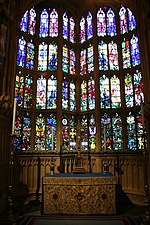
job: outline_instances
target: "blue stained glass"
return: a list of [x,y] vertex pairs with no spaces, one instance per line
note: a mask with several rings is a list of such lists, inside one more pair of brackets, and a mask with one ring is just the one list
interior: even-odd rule
[[81,50],[80,55],[80,75],[85,75],[86,73],[86,50],[84,49],[85,50]]
[[71,81],[70,84],[70,111],[75,111],[76,109],[76,87],[74,81]]
[[43,10],[40,17],[40,31],[39,36],[42,37],[47,37],[48,35],[48,22],[49,24],[48,14],[46,9],[43,9]]
[[63,38],[67,40],[68,40],[68,30],[69,22],[67,13],[65,12],[63,15]]
[[86,29],[87,33],[87,38],[88,40],[93,37],[93,27],[92,20],[92,16],[91,12],[88,12],[87,19],[87,31]]
[[130,113],[132,112],[130,112],[127,118],[127,138],[128,142],[127,147],[128,145],[128,149],[135,150],[137,149],[136,140],[136,133],[135,120],[134,116]]
[[63,72],[64,72],[68,73],[69,71],[69,63],[68,52],[68,48],[65,46],[63,46],[63,53],[62,64],[62,68]]
[[80,21],[80,41],[81,43],[85,42],[86,38],[85,31],[85,19],[83,16]]
[[94,59],[93,46],[89,46],[91,47],[88,47],[87,52],[87,68],[88,66],[87,70],[88,68],[88,73],[90,73],[94,71]]
[[70,50],[70,74],[73,75],[75,74],[75,70],[76,62],[75,54],[74,50]]
[[101,41],[98,46],[98,54],[99,58],[98,56],[99,66],[99,70],[108,70],[108,55],[107,44],[102,41]]
[[42,77],[38,79],[37,82],[37,88],[36,103],[36,108],[39,109],[45,109],[46,107],[46,79]]
[[133,35],[130,42],[131,44],[131,51],[132,65],[134,67],[140,64],[140,54],[138,41],[138,37],[134,35]]
[[70,41],[73,43],[75,43],[75,23],[73,18],[71,16],[70,21]]
[[64,109],[68,109],[69,105],[68,106],[69,100],[69,83],[67,79],[65,77],[62,84],[62,108]]
[[122,53],[123,67],[124,69],[131,68],[130,51],[129,41],[124,39],[124,41],[122,43]]
[[50,15],[50,25],[49,32],[49,36],[53,37],[57,37],[58,35],[58,14],[56,10],[54,9],[53,9]]
[[123,34],[127,32],[128,32],[127,21],[127,17],[126,8],[122,6],[121,7],[119,12],[120,20],[120,33]]
[[131,31],[135,29],[136,29],[136,22],[135,18],[133,14],[129,8],[127,8],[128,12],[128,18],[129,30]]
[[39,45],[38,60],[38,69],[39,71],[43,71],[47,70],[47,46],[48,48],[47,43],[46,45],[43,41],[43,43]]
[[100,79],[100,98],[101,108],[110,108],[110,93],[109,88],[110,90],[109,84],[109,80],[104,74]]
[[116,31],[116,22],[115,15],[112,9],[110,7],[107,13],[107,32],[108,36],[115,36],[117,34]]
[[28,43],[27,44],[27,52],[26,63],[26,67],[29,69],[33,69],[34,67],[34,59],[35,51],[35,47],[32,40]]
[[35,33],[36,19],[36,13],[34,7],[30,9],[29,13],[29,17],[28,32],[29,34],[34,35]]
[[48,68],[50,71],[54,71],[57,70],[58,58],[58,47],[56,43],[53,43],[49,45],[49,55],[48,64]]
[[24,38],[25,37],[21,37],[20,39],[19,37],[18,44],[18,48],[17,61],[17,65],[23,67],[25,66],[25,62],[26,52],[26,42]]
[[57,102],[57,81],[56,79],[52,74],[51,78],[48,79],[47,94],[47,108],[50,109],[55,109],[57,105],[56,106]]
[[103,11],[101,7],[97,13],[97,34],[98,36],[102,36],[102,37],[106,36],[106,20],[104,11]]
[[20,23],[20,30],[24,32],[27,32],[28,22],[28,9],[23,16]]
[[55,150],[56,148],[56,124],[57,124],[56,120],[56,116],[52,114],[50,116],[46,118],[46,149],[49,150]]

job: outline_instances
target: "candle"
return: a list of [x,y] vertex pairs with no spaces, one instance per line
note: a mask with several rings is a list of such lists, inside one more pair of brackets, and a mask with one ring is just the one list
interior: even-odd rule
[[18,99],[14,98],[14,102],[13,115],[12,129],[12,135],[14,135],[15,119],[16,117],[16,110],[17,104],[17,100]]

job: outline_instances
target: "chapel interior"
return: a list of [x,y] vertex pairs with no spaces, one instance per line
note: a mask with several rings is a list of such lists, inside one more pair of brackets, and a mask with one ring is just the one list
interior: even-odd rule
[[22,206],[32,201],[42,204],[42,177],[48,174],[52,175],[57,173],[72,174],[78,165],[80,159],[80,168],[84,174],[112,174],[116,179],[117,210],[121,205],[121,198],[126,197],[131,204],[147,207],[147,216],[149,217],[150,156],[149,152],[150,146],[150,8],[150,2],[146,0],[83,0],[35,0],[0,0],[0,215],[6,214],[11,196],[11,203],[13,207],[21,202]]

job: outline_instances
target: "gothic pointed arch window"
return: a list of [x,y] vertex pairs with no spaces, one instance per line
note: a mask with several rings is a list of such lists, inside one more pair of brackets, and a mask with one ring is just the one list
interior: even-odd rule
[[[14,145],[14,151],[37,152],[53,151],[74,152],[80,146],[81,151],[89,151],[93,152],[97,151],[135,151],[142,150],[145,141],[143,137],[141,104],[144,100],[143,87],[143,80],[141,70],[140,50],[137,21],[133,10],[126,6],[118,4],[116,8],[114,5],[99,5],[88,8],[78,16],[74,14],[68,9],[53,3],[46,3],[38,4],[23,12],[20,20],[16,60],[15,96],[17,99],[17,111],[15,124]],[[77,134],[78,120],[80,123],[80,144],[78,143]]]

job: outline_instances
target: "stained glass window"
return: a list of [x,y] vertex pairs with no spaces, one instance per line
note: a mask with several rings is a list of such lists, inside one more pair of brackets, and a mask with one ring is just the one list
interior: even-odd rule
[[112,108],[120,108],[121,106],[121,100],[120,85],[120,80],[114,75],[111,79],[110,81],[111,85],[111,104]]
[[115,36],[117,34],[116,31],[116,24],[115,13],[114,12],[110,7],[107,13],[107,32],[108,36]]
[[62,150],[64,151],[65,150],[69,150],[69,136],[70,138],[69,131],[69,122],[67,116],[63,116],[62,121]]
[[123,6],[122,5],[119,12],[120,20],[120,33],[123,34],[127,32],[128,32],[127,19],[127,11],[125,7]]
[[24,32],[27,32],[28,24],[28,9],[24,14],[21,20],[20,25],[20,30]]
[[143,103],[144,101],[143,86],[143,81],[142,76],[140,71],[136,70],[136,72],[134,74],[134,89],[135,101],[135,105],[140,105],[141,103],[141,99]]
[[75,111],[76,109],[76,86],[74,81],[70,81],[70,111]]
[[45,141],[46,135],[45,137],[46,122],[45,118],[42,114],[38,114],[40,115],[36,118],[36,125],[35,140],[35,150],[45,150]]
[[113,144],[113,149],[116,150],[121,150],[123,147],[122,130],[122,120],[120,116],[116,113],[115,116],[112,117],[112,128]]
[[36,108],[39,109],[45,109],[46,107],[46,79],[42,77],[38,79],[37,80],[37,87],[36,102]]
[[17,99],[17,102],[18,106],[23,106],[23,100],[24,94],[23,96],[24,90],[24,76],[20,70],[16,75],[15,88],[15,95]]
[[56,43],[52,43],[50,44],[49,45],[49,51],[48,64],[48,68],[50,71],[54,71],[57,70],[58,58],[58,45]]
[[23,67],[25,66],[25,62],[26,52],[26,42],[24,38],[25,37],[20,37],[22,38],[19,38],[18,44],[18,48],[17,61],[17,65]]
[[49,117],[46,118],[46,150],[56,150],[56,123],[57,125],[56,119],[56,115],[52,114],[50,114]]
[[53,9],[51,13],[50,14],[50,19],[49,32],[49,36],[53,37],[57,37],[58,35],[58,14],[56,9]]
[[75,22],[72,16],[70,19],[70,41],[73,43],[75,43]]
[[75,118],[73,115],[70,120],[70,150],[76,150],[76,123]]
[[83,116],[81,120],[81,150],[88,150],[89,145],[88,141],[89,143],[89,137],[88,124],[88,120],[86,116]]
[[34,7],[30,9],[29,13],[29,17],[28,32],[29,34],[34,35],[35,34],[36,20],[36,13]]
[[110,70],[118,70],[119,69],[118,58],[118,53],[117,44],[112,41],[110,41],[112,42],[108,44],[109,54],[109,66]]
[[67,40],[68,40],[69,28],[69,21],[67,13],[65,12],[63,15],[63,38]]
[[64,109],[68,109],[69,105],[68,106],[69,100],[69,83],[67,79],[66,78],[65,76],[62,84],[62,108]]
[[134,116],[130,111],[127,117],[127,145],[128,149],[135,150],[136,150],[137,147],[136,142],[136,131],[135,120]]
[[24,91],[24,108],[32,108],[32,104],[33,92],[33,85],[32,87],[33,83],[33,80],[31,76],[32,75],[27,74],[25,78]]
[[102,41],[101,41],[98,46],[98,58],[99,66],[99,70],[108,70],[108,57],[107,44]]
[[107,78],[104,74],[100,79],[100,104],[101,108],[110,108],[110,89],[109,91],[110,87],[109,82],[108,76]]
[[91,110],[95,108],[95,82],[93,78],[91,77],[88,81],[88,108]]
[[64,72],[68,73],[69,71],[69,59],[68,52],[69,54],[68,49],[66,46],[63,46],[63,51],[62,55],[63,53],[62,64],[62,68],[63,72]]
[[70,55],[69,59],[70,63],[69,61],[70,65],[69,70],[70,70],[70,74],[73,75],[75,74],[76,70],[75,66],[76,68],[76,57],[75,53],[73,49],[71,49],[70,52],[69,57]]
[[111,120],[110,116],[106,113],[101,117],[101,142],[102,150],[111,150],[112,148],[112,135],[111,124]]
[[94,150],[96,149],[96,123],[95,116],[93,115],[91,115],[89,119],[89,149]]
[[35,51],[35,47],[32,40],[31,41],[27,43],[27,52],[26,63],[26,67],[29,69],[33,69],[34,67],[34,59]]
[[132,74],[131,76],[128,72],[125,76],[124,82],[125,86],[125,99],[126,107],[133,107],[134,99],[133,94],[134,96],[133,91],[133,83]]
[[43,71],[47,70],[47,53],[48,45],[43,42],[43,43],[39,45],[38,60],[38,69],[39,71]]
[[93,37],[93,29],[92,16],[91,12],[88,12],[87,17],[87,25],[86,29],[87,35],[87,40],[88,40]]
[[132,66],[134,67],[140,64],[140,56],[139,47],[138,40],[137,36],[133,35],[133,37],[132,37],[130,42],[131,44],[131,52]]
[[41,14],[40,17],[40,29],[39,36],[42,37],[47,37],[48,35],[48,28],[49,20],[48,13],[46,9],[43,9]]
[[55,109],[57,104],[57,80],[53,75],[48,79],[47,90],[47,109]]
[[102,36],[102,37],[106,36],[106,17],[104,12],[102,8],[100,8],[97,13],[97,34],[98,36]]
[[83,16],[80,21],[80,41],[81,43],[85,42],[86,38],[85,27],[85,19]]
[[89,46],[87,49],[87,67],[88,73],[90,73],[94,71],[94,57],[93,46]]
[[129,8],[127,8],[128,12],[128,18],[129,30],[131,31],[135,29],[136,29],[136,21],[134,16],[132,12]]
[[130,50],[129,41],[124,39],[124,41],[122,43],[122,57],[123,65],[123,69],[131,68],[130,52]]
[[83,80],[81,84],[81,98],[80,102],[81,106],[81,111],[86,111],[87,109],[87,84],[85,80]]
[[86,49],[82,49],[84,50],[81,50],[80,55],[80,75],[85,75],[86,73]]

